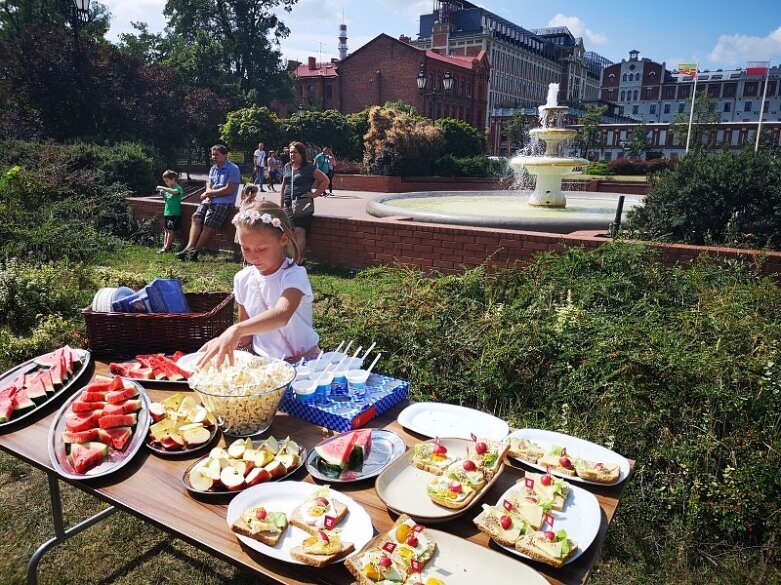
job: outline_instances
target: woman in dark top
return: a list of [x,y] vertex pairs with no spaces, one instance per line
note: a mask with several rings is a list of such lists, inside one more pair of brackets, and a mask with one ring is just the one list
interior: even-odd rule
[[327,176],[306,160],[306,150],[304,144],[300,142],[292,142],[289,147],[290,163],[285,164],[281,186],[281,205],[292,219],[295,238],[303,256],[306,250],[306,237],[311,225],[312,217],[314,210],[314,198],[322,196],[329,183]]

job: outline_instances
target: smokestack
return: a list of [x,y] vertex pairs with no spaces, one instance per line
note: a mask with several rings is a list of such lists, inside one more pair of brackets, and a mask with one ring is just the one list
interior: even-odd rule
[[347,56],[348,49],[347,42],[347,25],[342,23],[339,27],[339,36],[338,38],[339,42],[338,46],[339,58],[342,62]]
[[311,70],[315,70],[317,69],[316,58],[312,56],[308,57],[308,69]]

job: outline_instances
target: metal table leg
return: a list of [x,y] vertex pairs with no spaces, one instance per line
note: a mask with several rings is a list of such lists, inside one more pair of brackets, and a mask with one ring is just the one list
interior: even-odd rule
[[115,507],[111,506],[89,518],[67,529],[64,526],[61,497],[58,479],[55,474],[47,473],[55,533],[55,537],[40,546],[33,554],[28,562],[27,577],[28,585],[37,585],[37,566],[43,556],[47,551],[71,537],[100,522],[117,511]]

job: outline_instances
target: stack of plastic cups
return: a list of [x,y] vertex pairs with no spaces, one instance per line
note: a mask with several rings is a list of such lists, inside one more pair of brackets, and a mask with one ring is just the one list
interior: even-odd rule
[[348,370],[345,375],[349,388],[349,395],[358,400],[364,400],[367,396],[367,387],[366,383],[370,374],[367,370],[358,369],[358,370]]
[[333,371],[325,371],[327,372],[317,374],[316,380],[315,403],[322,406],[329,404],[329,395],[334,376]]

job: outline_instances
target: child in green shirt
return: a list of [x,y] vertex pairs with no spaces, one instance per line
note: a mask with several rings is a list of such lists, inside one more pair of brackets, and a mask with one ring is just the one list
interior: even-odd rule
[[162,176],[165,186],[159,186],[156,188],[165,199],[164,216],[164,241],[163,246],[157,253],[164,253],[171,250],[174,242],[176,231],[178,231],[181,221],[181,202],[184,196],[184,190],[182,186],[178,184],[178,173],[171,170],[166,170]]

